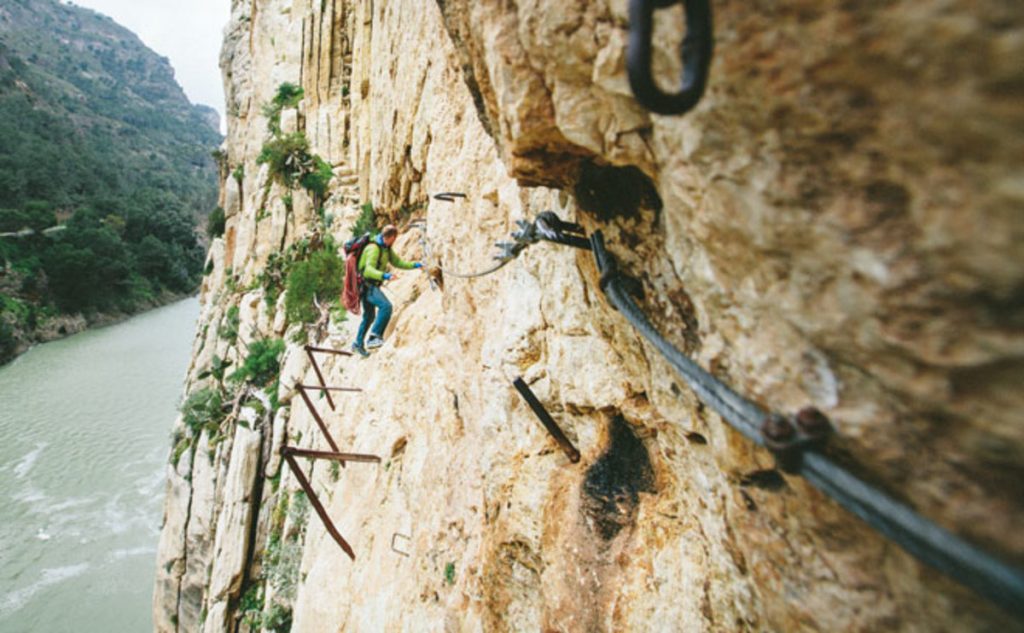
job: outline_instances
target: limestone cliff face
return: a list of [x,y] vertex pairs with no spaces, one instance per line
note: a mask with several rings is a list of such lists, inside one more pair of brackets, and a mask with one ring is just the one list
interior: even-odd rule
[[[716,55],[706,99],[686,117],[651,116],[631,98],[624,68],[626,0],[390,0],[235,0],[222,58],[230,117],[222,198],[228,217],[226,235],[212,245],[188,390],[200,390],[215,356],[239,363],[253,339],[293,336],[302,328],[285,320],[284,297],[266,299],[265,270],[275,254],[324,230],[344,241],[364,201],[397,220],[423,219],[396,243],[399,254],[458,271],[483,268],[516,221],[547,210],[605,232],[610,248],[645,290],[643,304],[659,328],[713,374],[771,410],[820,407],[836,425],[835,448],[879,485],[947,528],[1020,565],[1024,559],[1024,505],[1016,488],[1024,457],[1021,380],[1024,375],[1024,234],[1022,160],[1024,19],[1013,3],[715,2]],[[667,365],[603,299],[589,254],[542,243],[496,274],[470,281],[448,276],[438,290],[419,272],[402,273],[386,287],[396,309],[386,345],[369,359],[323,358],[327,383],[364,390],[336,396],[337,411],[314,399],[343,451],[378,454],[383,463],[306,467],[320,498],[357,555],[350,561],[295,492],[299,486],[276,453],[283,442],[320,450],[327,445],[293,385],[317,380],[300,344],[289,342],[283,357],[277,411],[263,392],[239,400],[219,433],[202,432],[170,467],[154,609],[159,631],[338,630],[713,630],[717,631],[990,630],[1019,627],[1007,614],[912,559],[798,477],[791,477],[701,405]],[[280,116],[283,131],[302,130],[337,174],[321,215],[305,193],[284,191],[255,160],[268,134],[263,108],[284,81],[303,86],[304,100]],[[510,385],[523,375],[583,454],[573,465],[557,449]],[[681,9],[657,12],[656,66],[661,77],[678,77]],[[309,331],[320,346],[346,348],[358,323],[352,316]],[[238,339],[222,336],[230,308],[238,307]],[[468,194],[453,204],[429,199],[442,190]]]

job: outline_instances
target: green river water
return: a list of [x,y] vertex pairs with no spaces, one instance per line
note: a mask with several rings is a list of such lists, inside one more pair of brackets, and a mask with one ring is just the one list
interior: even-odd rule
[[151,630],[151,600],[171,426],[176,414],[198,314],[198,300],[190,299],[134,317],[125,322],[36,347],[0,370],[0,633],[139,633]]

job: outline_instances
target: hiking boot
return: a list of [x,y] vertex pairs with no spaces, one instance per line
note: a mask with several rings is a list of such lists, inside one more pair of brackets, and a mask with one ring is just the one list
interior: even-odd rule
[[357,344],[352,344],[352,351],[364,358],[369,357],[369,354],[366,349],[362,346]]
[[381,337],[371,334],[366,342],[366,349],[375,349],[380,347],[384,344],[384,340]]

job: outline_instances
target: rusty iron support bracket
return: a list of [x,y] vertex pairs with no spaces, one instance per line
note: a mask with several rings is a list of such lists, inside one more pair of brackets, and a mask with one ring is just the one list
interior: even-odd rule
[[[351,355],[350,353],[337,350],[333,350],[306,345],[304,349],[313,367],[321,387],[326,389],[327,385],[320,368],[313,354],[316,352],[329,353],[339,355]],[[332,411],[335,410],[335,405],[329,391],[325,391],[329,405]]]
[[354,551],[341,535],[330,518],[311,485],[309,481],[298,465],[293,454],[282,449],[282,455],[286,461],[311,503],[325,527],[344,552],[354,561],[355,557]]
[[409,553],[401,550],[396,547],[396,541],[398,537],[404,538],[411,543],[411,537],[401,533],[395,532],[392,537],[391,544],[391,548],[394,552],[406,557],[410,557]]
[[300,449],[286,446],[281,449],[281,455],[290,455],[315,459],[322,459],[339,462],[344,464],[347,461],[369,463],[380,463],[381,458],[375,455],[354,453],[345,453]]
[[351,356],[354,355],[350,352],[342,350],[338,350],[307,345],[304,347],[307,351],[337,355],[344,356]]
[[572,463],[578,463],[581,458],[580,454],[537,398],[521,376],[512,383],[532,410]]
[[318,391],[329,392],[333,391],[338,392],[362,392],[362,388],[336,387],[330,387],[314,385],[297,385],[312,391]]
[[338,447],[330,433],[326,425],[308,394],[304,385],[295,385],[305,403],[312,414],[317,424],[324,435],[333,451],[336,453],[340,452]]

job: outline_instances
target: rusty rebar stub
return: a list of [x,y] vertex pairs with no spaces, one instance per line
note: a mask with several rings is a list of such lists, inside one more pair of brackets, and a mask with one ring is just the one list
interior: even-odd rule
[[809,438],[816,440],[823,440],[831,434],[833,429],[829,419],[818,409],[814,407],[805,407],[798,412],[795,417],[796,425],[800,432]]
[[832,429],[831,424],[826,416],[814,407],[805,407],[790,419],[776,413],[771,413],[765,417],[760,428],[764,446],[772,451],[780,468],[785,472],[794,473],[800,470],[802,454],[807,450],[821,448]]
[[797,435],[797,431],[792,423],[781,415],[773,413],[765,417],[761,426],[761,431],[766,447],[775,452],[787,450],[792,444]]
[[455,198],[461,198],[465,199],[467,197],[465,193],[453,192],[444,192],[433,195],[433,197],[437,200],[448,202],[455,202]]
[[521,376],[512,381],[514,386],[542,424],[564,453],[571,463],[578,463],[581,458],[581,454],[564,433],[526,383]]

